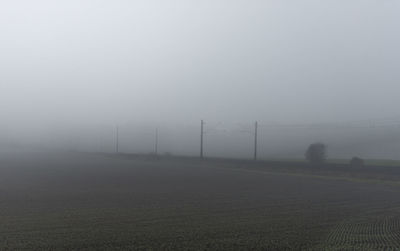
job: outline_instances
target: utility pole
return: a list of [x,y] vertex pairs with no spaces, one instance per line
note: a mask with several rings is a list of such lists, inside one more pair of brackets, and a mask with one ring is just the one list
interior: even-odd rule
[[258,123],[256,120],[255,124],[254,139],[254,160],[257,160],[257,144],[258,128]]
[[158,155],[158,128],[156,128],[155,133],[155,155]]
[[116,126],[116,153],[119,153],[119,128],[120,127]]
[[201,122],[201,127],[200,142],[200,157],[202,160],[204,156],[203,155],[203,143],[204,127],[204,123],[202,119]]

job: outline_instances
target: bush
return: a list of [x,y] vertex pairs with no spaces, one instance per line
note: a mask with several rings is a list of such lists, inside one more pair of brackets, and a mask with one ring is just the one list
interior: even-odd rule
[[353,157],[350,161],[350,166],[355,167],[360,167],[364,166],[364,160],[358,157]]
[[164,155],[166,157],[171,157],[174,155],[170,152],[165,152]]
[[305,154],[306,159],[311,163],[314,164],[320,164],[325,162],[326,158],[326,146],[322,143],[312,143],[308,148]]

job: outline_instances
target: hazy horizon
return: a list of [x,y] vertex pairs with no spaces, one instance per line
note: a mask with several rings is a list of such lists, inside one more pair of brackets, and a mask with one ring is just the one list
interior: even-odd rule
[[[63,131],[63,140],[72,140],[65,131],[83,130],[100,131],[107,127],[106,140],[111,146],[114,125],[148,125],[152,133],[155,127],[198,126],[200,118],[212,123],[224,123],[233,127],[238,123],[246,123],[250,129],[254,120],[266,124],[295,124],[336,123],[385,118],[400,118],[398,93],[400,76],[397,66],[400,58],[400,35],[397,28],[400,21],[400,2],[389,0],[320,1],[316,0],[287,1],[156,1],[77,1],[22,0],[0,2],[0,73],[0,138],[21,142],[57,142],[54,131]],[[295,136],[289,139],[291,133],[281,131],[268,137],[281,137],[282,141],[305,145],[315,140],[342,137],[346,142],[348,133],[335,132],[325,136],[315,135],[309,137]],[[359,132],[353,141],[342,143],[349,145],[372,141],[375,136]],[[189,141],[194,142],[191,151],[196,152],[198,133],[193,128]],[[281,147],[275,139],[267,152],[293,145],[285,142]],[[391,132],[381,137],[383,141],[397,132]],[[168,142],[185,140],[172,137]],[[182,143],[182,150],[189,143]]]

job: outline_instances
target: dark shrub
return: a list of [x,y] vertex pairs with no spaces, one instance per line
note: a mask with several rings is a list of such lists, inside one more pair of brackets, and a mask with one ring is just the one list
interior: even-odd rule
[[311,163],[314,164],[319,164],[324,163],[324,162],[326,158],[326,146],[322,143],[312,143],[308,148],[305,154],[306,159]]
[[166,157],[171,157],[174,155],[170,152],[165,152],[164,155]]
[[358,157],[353,157],[350,161],[350,166],[355,167],[360,167],[364,166],[364,160]]

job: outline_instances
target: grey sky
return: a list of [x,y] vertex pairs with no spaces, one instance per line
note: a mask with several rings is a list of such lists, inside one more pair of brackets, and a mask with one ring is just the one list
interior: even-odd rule
[[238,122],[260,120],[286,123],[336,121],[393,116],[399,116],[400,50],[400,0],[311,0],[289,1],[282,0],[260,1],[219,0],[207,1],[124,1],[120,0],[106,1],[45,1],[1,0],[0,5],[0,110],[2,123],[108,123],[112,124],[133,121],[193,123],[202,118],[213,121]]

